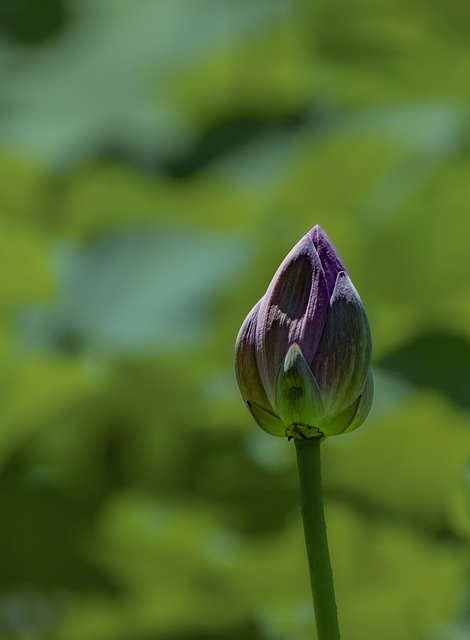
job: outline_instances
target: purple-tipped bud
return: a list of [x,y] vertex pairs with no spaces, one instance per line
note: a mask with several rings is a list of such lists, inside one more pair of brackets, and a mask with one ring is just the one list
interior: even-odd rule
[[241,393],[256,422],[266,431],[274,435],[302,438],[311,437],[326,437],[355,429],[365,420],[370,409],[373,395],[373,384],[370,370],[371,350],[371,336],[368,321],[361,301],[334,246],[320,227],[316,225],[292,250],[279,267],[266,293],[250,313],[244,322],[237,338],[235,360],[237,378]]

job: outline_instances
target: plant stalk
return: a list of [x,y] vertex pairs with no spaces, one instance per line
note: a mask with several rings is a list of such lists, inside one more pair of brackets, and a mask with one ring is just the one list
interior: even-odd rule
[[332,572],[328,546],[322,494],[320,458],[320,438],[307,438],[295,440],[297,459],[300,481],[302,512],[305,538],[311,586],[315,615],[318,640],[340,640],[340,636]]

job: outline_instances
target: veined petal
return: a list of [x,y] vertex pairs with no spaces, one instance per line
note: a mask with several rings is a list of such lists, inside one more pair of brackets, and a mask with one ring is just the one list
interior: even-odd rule
[[312,371],[319,385],[325,404],[327,414],[338,412],[353,402],[363,390],[371,359],[371,336],[368,321],[361,301],[348,275],[344,272],[339,272],[331,300],[323,334],[312,364]]
[[326,281],[329,297],[332,295],[338,274],[342,271],[346,272],[346,269],[336,249],[320,226],[316,225],[309,233],[317,252],[325,274]]
[[286,425],[307,425],[315,428],[324,416],[324,404],[316,381],[297,344],[293,344],[280,366],[276,381],[276,395],[275,402],[276,412]]
[[372,404],[374,393],[374,386],[372,373],[370,369],[369,370],[365,385],[360,398],[356,412],[352,421],[344,433],[348,433],[356,429],[364,422],[368,415]]
[[250,312],[242,325],[236,340],[235,353],[235,369],[238,385],[242,396],[246,403],[253,402],[272,413],[274,412],[263,386],[258,370],[255,341],[256,333],[256,326],[261,299]]
[[275,393],[275,382],[278,369],[292,343],[298,344],[308,365],[311,363],[319,342],[325,322],[329,301],[325,279],[321,263],[310,236],[306,234],[287,256],[277,271],[261,303],[256,329],[256,346],[258,369],[264,387],[271,402],[274,403]]

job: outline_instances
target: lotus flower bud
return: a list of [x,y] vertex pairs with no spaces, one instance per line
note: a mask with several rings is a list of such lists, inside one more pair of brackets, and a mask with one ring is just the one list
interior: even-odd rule
[[298,242],[279,267],[265,294],[249,314],[241,327],[236,344],[235,362],[237,379],[242,396],[256,422],[271,435],[299,438],[323,438],[354,430],[363,422],[369,413],[373,396],[373,383],[370,369],[371,353],[371,336],[368,321],[361,301],[334,246],[320,227],[316,226]]

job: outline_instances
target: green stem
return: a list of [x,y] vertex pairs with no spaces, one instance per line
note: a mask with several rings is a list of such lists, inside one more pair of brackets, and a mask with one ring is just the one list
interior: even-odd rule
[[302,511],[304,530],[317,631],[318,640],[340,640],[340,636],[332,572],[329,554],[324,513],[321,480],[320,455],[320,440],[315,437],[305,439],[295,439],[297,458],[300,480]]

